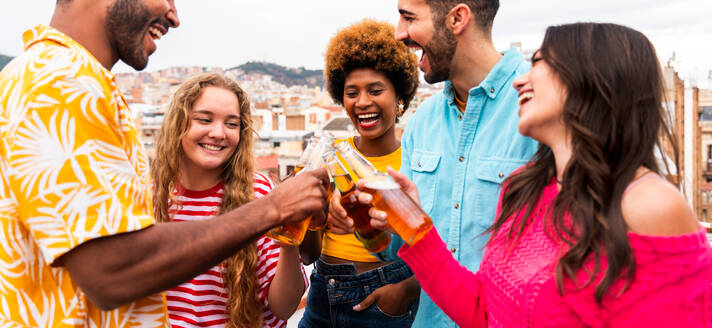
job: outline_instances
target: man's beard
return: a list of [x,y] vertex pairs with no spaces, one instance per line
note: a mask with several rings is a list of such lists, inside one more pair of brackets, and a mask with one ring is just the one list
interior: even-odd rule
[[107,18],[106,27],[111,39],[111,43],[116,49],[120,60],[137,70],[142,70],[147,66],[148,60],[148,55],[145,55],[145,49],[144,40],[147,29],[153,19],[150,11],[145,4],[135,0],[119,0],[107,9]]
[[443,26],[439,25],[429,43],[423,47],[423,52],[427,54],[428,63],[431,70],[423,75],[428,83],[432,84],[444,81],[449,79],[452,59],[455,53],[457,45],[457,41],[451,31]]

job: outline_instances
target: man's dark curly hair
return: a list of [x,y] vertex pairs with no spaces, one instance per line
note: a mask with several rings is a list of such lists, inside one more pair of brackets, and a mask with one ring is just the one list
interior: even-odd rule
[[326,87],[333,100],[339,104],[343,104],[343,95],[346,76],[355,69],[362,68],[371,68],[385,75],[394,86],[397,99],[403,104],[403,109],[396,116],[400,116],[408,107],[416,92],[419,82],[419,75],[417,65],[417,56],[409,51],[406,45],[396,40],[394,35],[395,31],[394,26],[388,23],[367,19],[340,30],[332,39],[327,47],[325,73]]

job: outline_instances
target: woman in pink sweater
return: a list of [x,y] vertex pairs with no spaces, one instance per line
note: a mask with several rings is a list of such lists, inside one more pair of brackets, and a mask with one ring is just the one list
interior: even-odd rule
[[[531,71],[516,80],[513,86],[520,92],[519,132],[542,143],[529,164],[514,173],[505,181],[498,211],[479,271],[474,274],[458,264],[434,229],[416,244],[403,246],[398,253],[412,269],[424,290],[459,326],[530,327],[631,327],[712,327],[712,250],[701,227],[678,189],[661,177],[660,163],[677,163],[676,146],[666,125],[661,69],[653,47],[644,35],[627,27],[610,24],[579,23],[548,28],[541,49],[533,55]],[[415,185],[398,172],[389,171],[416,200]],[[373,225],[386,228],[384,213],[373,210]]]

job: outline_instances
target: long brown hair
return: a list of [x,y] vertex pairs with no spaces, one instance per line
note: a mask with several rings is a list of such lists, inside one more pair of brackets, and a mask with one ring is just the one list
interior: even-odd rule
[[[623,217],[621,206],[622,195],[640,167],[645,167],[660,174],[659,158],[663,158],[668,174],[673,164],[677,168],[677,150],[668,126],[670,118],[663,107],[663,83],[660,65],[653,46],[642,33],[623,26],[612,24],[578,23],[548,27],[540,51],[542,58],[551,67],[565,87],[566,95],[562,117],[571,141],[572,155],[564,171],[561,189],[545,222],[551,237],[569,247],[556,266],[556,279],[560,294],[564,292],[563,279],[568,276],[578,288],[594,283],[596,301],[600,303],[614,281],[620,278],[625,279],[625,287],[635,275],[635,262],[627,234],[628,227]],[[543,190],[556,176],[554,157],[550,148],[542,144],[527,166],[505,181],[500,214],[491,228],[493,238],[507,220],[523,209],[525,214],[514,222],[508,233],[509,242],[514,241],[522,234]],[[594,270],[588,273],[588,281],[582,282],[576,280],[576,275],[590,259],[594,261]],[[669,154],[661,155],[664,145],[673,148]],[[607,257],[607,267],[602,269],[601,256]],[[595,282],[601,273],[603,278]]]
[[[196,76],[183,83],[176,92],[165,116],[157,142],[155,159],[152,164],[153,196],[154,211],[158,222],[169,222],[168,208],[173,204],[180,205],[172,195],[178,184],[177,178],[183,156],[181,141],[186,134],[190,126],[189,114],[204,89],[209,86],[222,88],[234,93],[239,101],[240,121],[240,141],[235,151],[224,165],[221,177],[224,188],[219,213],[223,213],[247,203],[254,198],[253,184],[254,178],[253,139],[254,134],[250,111],[250,103],[246,93],[241,89],[237,83],[221,74],[211,73]],[[230,317],[229,327],[262,327],[262,312],[258,296],[258,282],[256,273],[257,253],[256,243],[250,243],[226,261],[222,274],[228,294],[227,310]]]

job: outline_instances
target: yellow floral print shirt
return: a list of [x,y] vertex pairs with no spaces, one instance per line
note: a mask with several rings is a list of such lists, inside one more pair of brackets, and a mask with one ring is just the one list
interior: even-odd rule
[[55,260],[75,247],[94,238],[142,229],[153,224],[148,163],[125,101],[116,85],[113,74],[102,66],[85,48],[57,30],[41,25],[23,33],[25,53],[12,61],[0,74],[0,327],[55,327],[76,326],[99,327],[168,326],[164,294],[157,294],[111,311],[102,311],[92,303],[72,280],[68,270]]

